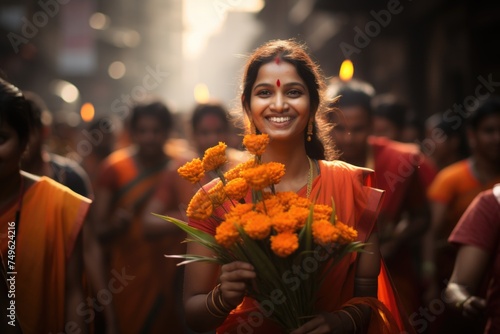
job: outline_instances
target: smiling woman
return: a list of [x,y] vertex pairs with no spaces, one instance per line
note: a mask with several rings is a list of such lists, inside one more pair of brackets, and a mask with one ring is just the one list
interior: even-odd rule
[[[367,243],[366,252],[345,256],[319,283],[319,299],[312,301],[318,314],[296,329],[289,329],[293,334],[310,333],[394,333],[402,331],[413,332],[401,310],[379,254],[377,234],[373,233],[379,206],[383,192],[370,186],[374,171],[338,161],[329,161],[335,158],[334,146],[324,140],[323,114],[326,110],[324,100],[324,82],[319,67],[310,57],[305,46],[292,40],[275,40],[267,43],[256,49],[248,59],[244,72],[241,96],[241,112],[248,133],[262,133],[269,136],[269,144],[260,157],[263,163],[277,162],[285,166],[285,173],[275,190],[296,192],[300,197],[310,198],[317,204],[330,205],[335,204],[338,219],[358,231],[358,240]],[[247,295],[247,290],[250,286],[258,290],[255,279],[263,274],[247,262],[236,261],[221,265],[202,263],[192,263],[186,266],[184,286],[184,302],[187,323],[193,329],[201,332],[217,328],[218,333],[256,332],[261,333],[283,333],[269,317],[269,305],[261,305]],[[215,212],[210,219],[189,219],[189,225],[214,235],[224,216],[224,212]],[[217,254],[197,243],[188,243],[187,253],[209,257]],[[213,182],[206,185],[200,192],[212,190]],[[293,272],[300,275],[299,265]]]

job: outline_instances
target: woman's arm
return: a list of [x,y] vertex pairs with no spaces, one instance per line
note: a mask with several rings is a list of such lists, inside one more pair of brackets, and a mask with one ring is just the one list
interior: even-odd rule
[[486,307],[485,299],[474,296],[482,280],[487,269],[490,259],[490,255],[484,250],[475,246],[466,245],[462,245],[459,250],[457,255],[453,272],[449,282],[445,291],[450,307],[460,312],[465,316],[471,318],[477,317],[483,313]]
[[[244,298],[248,282],[255,277],[255,272],[250,264],[242,262],[234,262],[220,267],[216,265],[207,263],[194,263],[186,265],[184,281],[184,304],[187,324],[193,330],[200,332],[208,331],[216,328],[221,325],[231,310],[235,308]],[[195,243],[188,243],[187,250],[187,254],[196,254],[206,256],[214,255],[205,247]],[[217,286],[217,280],[220,280],[220,286]]]

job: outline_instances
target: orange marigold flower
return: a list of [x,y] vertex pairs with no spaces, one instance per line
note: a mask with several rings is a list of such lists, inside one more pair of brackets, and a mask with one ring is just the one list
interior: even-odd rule
[[262,215],[262,214],[252,210],[247,212],[240,217],[241,224],[244,228],[247,223],[253,221],[251,220],[257,219],[255,218]]
[[230,247],[237,241],[239,237],[239,233],[234,222],[230,220],[226,220],[221,223],[216,229],[215,238],[217,243],[226,248]]
[[290,255],[299,248],[299,242],[297,234],[289,232],[285,232],[272,236],[271,237],[271,248],[276,255],[280,257],[286,257]]
[[205,171],[210,171],[215,170],[219,168],[227,162],[227,158],[225,152],[227,145],[220,141],[219,144],[210,148],[206,150],[202,161]]
[[224,188],[225,191],[228,197],[235,200],[239,200],[245,197],[248,191],[249,187],[245,179],[241,178],[235,178],[228,182]]
[[224,191],[224,186],[222,182],[218,180],[217,184],[208,191],[209,196],[211,201],[214,206],[219,206],[223,204],[226,201],[227,197],[226,193]]
[[261,190],[271,185],[267,171],[264,165],[260,165],[255,167],[254,167],[240,172],[240,176],[246,180],[251,189],[256,190]]
[[276,193],[276,197],[279,199],[280,203],[284,206],[286,210],[288,210],[292,203],[296,201],[296,200],[299,196],[294,192],[287,191],[285,192],[280,192]]
[[297,230],[298,222],[297,218],[293,216],[290,212],[283,212],[278,214],[277,214],[273,217],[272,221],[272,225],[274,229],[275,230],[279,233],[286,232],[294,232]]
[[308,219],[310,210],[302,207],[298,207],[293,205],[289,210],[288,213],[294,217],[295,217],[297,223],[296,224],[296,228],[299,229],[303,227]]
[[327,220],[319,220],[312,223],[312,234],[314,239],[317,244],[323,245],[327,245],[334,242],[338,241],[339,234],[337,228]]
[[261,240],[266,238],[270,234],[271,228],[271,222],[270,218],[266,215],[262,214],[256,214],[246,221],[244,225],[244,230],[250,238],[257,240]]
[[194,183],[198,182],[204,177],[205,173],[202,162],[199,158],[196,158],[191,161],[178,168],[177,171],[180,176],[192,183]]
[[230,211],[224,215],[226,220],[236,218],[241,219],[241,217],[245,214],[253,210],[253,204],[251,203],[239,203],[232,207]]
[[225,173],[224,172],[224,176],[227,181],[229,181],[238,177],[240,177],[240,172],[247,169],[255,166],[255,160],[251,159],[245,162],[241,163],[240,163]]
[[314,205],[314,209],[313,216],[314,220],[319,220],[321,219],[330,220],[333,210],[331,206],[320,204],[316,204]]
[[259,212],[267,214],[270,217],[274,217],[276,214],[281,213],[285,211],[283,205],[281,205],[281,204],[276,196],[264,196],[265,200],[263,201],[258,202],[255,206],[255,210]]
[[248,134],[244,136],[243,140],[243,144],[250,153],[259,156],[263,154],[269,142],[269,136],[266,134]]
[[337,228],[339,235],[340,242],[345,243],[349,243],[354,241],[357,239],[358,233],[356,230],[349,226],[339,221],[335,223],[335,227]]
[[294,205],[295,206],[309,209],[312,203],[308,198],[297,196],[291,203],[290,201],[290,206]]
[[275,162],[270,162],[262,165],[266,167],[269,177],[270,183],[274,184],[278,184],[281,180],[285,173],[285,168],[284,164],[279,163]]
[[213,205],[207,193],[201,190],[194,195],[189,204],[187,210],[187,216],[190,218],[200,220],[204,220],[210,217],[213,211]]

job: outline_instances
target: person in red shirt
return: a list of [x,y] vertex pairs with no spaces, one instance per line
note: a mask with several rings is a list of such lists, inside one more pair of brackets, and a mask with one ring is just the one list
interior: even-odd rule
[[[458,253],[450,280],[447,285],[446,292],[451,307],[467,318],[474,319],[487,317],[487,323],[484,334],[500,333],[500,285],[497,278],[500,277],[500,182],[491,189],[482,192],[475,198],[461,218],[448,240],[452,244],[458,247]],[[486,282],[488,287],[486,297],[480,295],[481,285]]]
[[419,253],[421,237],[430,224],[430,211],[426,196],[427,189],[437,172],[436,168],[421,152],[417,144],[397,142],[384,137],[373,136],[373,97],[376,91],[369,83],[353,79],[349,81],[332,80],[328,88],[329,97],[340,96],[337,106],[341,111],[328,114],[329,122],[335,124],[331,132],[331,136],[340,152],[340,159],[357,166],[375,169],[375,186],[386,191],[379,215],[378,226],[382,253],[394,282],[408,313],[416,311],[421,304],[421,290],[419,276],[420,264]]

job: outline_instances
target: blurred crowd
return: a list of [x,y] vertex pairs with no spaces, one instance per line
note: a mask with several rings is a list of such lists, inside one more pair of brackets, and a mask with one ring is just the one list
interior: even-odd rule
[[[221,101],[196,104],[188,113],[175,113],[167,102],[155,98],[139,100],[130,108],[127,119],[104,116],[78,127],[57,123],[41,97],[36,92],[22,91],[33,113],[33,130],[21,160],[21,170],[31,174],[49,177],[92,201],[84,223],[82,242],[84,270],[82,275],[89,298],[79,311],[86,325],[97,333],[191,333],[182,320],[182,266],[177,266],[178,261],[163,255],[183,253],[185,235],[175,226],[152,214],[168,215],[183,220],[188,203],[199,187],[179,177],[176,169],[196,157],[201,157],[207,148],[224,141],[228,146],[228,168],[246,160],[247,156],[241,143],[243,130],[238,127],[238,120]],[[455,265],[462,241],[450,239],[459,221],[478,195],[500,182],[500,96],[483,96],[472,108],[464,106],[463,113],[431,113],[414,110],[398,96],[379,92],[369,83],[354,79],[344,81],[334,78],[329,82],[328,93],[330,98],[341,96],[332,106],[329,121],[336,124],[330,135],[341,160],[375,170],[377,187],[385,191],[378,224],[382,255],[412,324],[418,333],[482,333],[488,314],[495,308],[483,300],[493,293],[500,294],[500,288],[487,285],[491,276],[500,273],[490,264],[498,252],[498,234],[492,245],[483,246],[487,255],[484,267],[475,267],[477,279],[468,288],[478,301],[475,314],[467,316],[450,304],[450,286],[465,268]],[[206,175],[206,182],[216,175]]]

